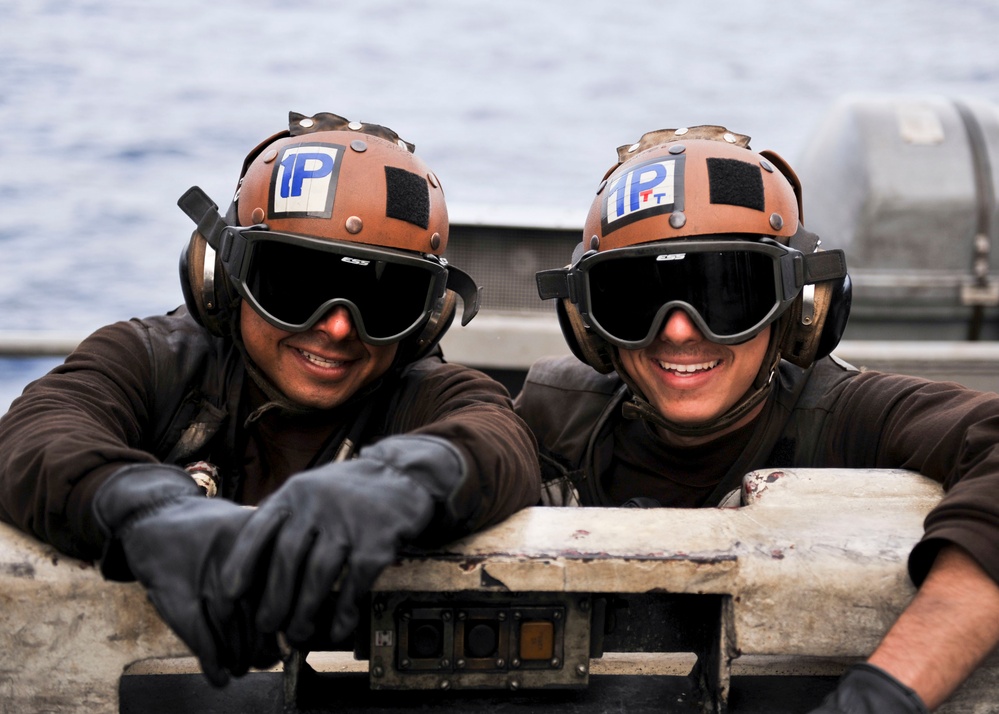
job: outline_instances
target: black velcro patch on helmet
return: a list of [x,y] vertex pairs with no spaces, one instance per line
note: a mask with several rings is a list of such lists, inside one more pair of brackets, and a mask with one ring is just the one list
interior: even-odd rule
[[386,209],[387,217],[399,219],[426,229],[429,225],[430,211],[430,198],[426,178],[405,170],[394,167],[385,166],[387,202]]
[[710,202],[714,204],[736,205],[761,211],[765,209],[764,187],[760,168],[753,164],[734,159],[708,158],[707,163],[710,187]]

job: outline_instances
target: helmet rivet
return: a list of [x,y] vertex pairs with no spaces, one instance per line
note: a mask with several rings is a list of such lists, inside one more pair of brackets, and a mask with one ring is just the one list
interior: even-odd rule
[[590,250],[598,250],[600,243],[599,237],[597,235],[593,235],[590,240]]
[[685,146],[681,144],[675,144],[669,147],[669,154],[682,154],[685,150]]
[[356,131],[362,129],[362,124],[356,121],[352,121],[347,124],[349,129]]
[[431,172],[427,173],[427,178],[432,187],[439,188],[440,184],[436,176]]
[[345,222],[345,227],[348,233],[352,234],[356,234],[360,232],[363,226],[363,223],[360,217],[356,216],[349,216]]
[[784,222],[782,216],[777,213],[773,213],[770,217],[769,222],[772,228],[776,230],[780,230],[783,226]]
[[430,239],[430,245],[433,250],[437,250],[440,246],[441,242],[440,234],[435,232]]
[[301,127],[306,128],[311,128],[315,123],[312,118],[302,118],[299,123]]
[[263,222],[265,215],[264,210],[260,207],[255,207],[251,214],[251,224],[259,224]]
[[726,132],[723,136],[724,140],[729,143],[736,143],[737,139],[732,133]]
[[278,153],[277,149],[270,149],[264,153],[261,160],[265,163],[268,163],[272,161],[277,157]]
[[681,136],[687,134],[689,130],[689,129],[685,127],[681,128],[679,128],[673,133],[677,136]]
[[686,222],[686,218],[684,213],[680,211],[675,211],[670,215],[669,222],[670,226],[675,229],[679,229],[683,227]]
[[774,172],[774,168],[772,164],[768,161],[764,159],[760,159],[760,166],[766,171],[772,173]]
[[596,193],[598,195],[603,191],[607,184],[607,180],[603,180],[598,187]]
[[363,152],[367,150],[367,145],[364,141],[360,140],[353,140],[350,144],[351,149],[358,153]]
[[635,143],[629,147],[628,152],[631,153],[635,152],[639,148],[640,144],[639,143]]

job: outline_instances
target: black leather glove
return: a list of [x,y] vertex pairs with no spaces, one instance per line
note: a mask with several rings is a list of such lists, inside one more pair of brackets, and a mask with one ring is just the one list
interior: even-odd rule
[[866,663],[861,663],[850,668],[840,680],[836,690],[829,694],[819,708],[813,710],[810,714],[928,714],[928,709],[916,693],[879,667]]
[[107,539],[100,572],[109,580],[128,581],[136,579],[143,584],[158,613],[199,659],[206,678],[217,687],[228,682],[230,674],[240,676],[251,666],[268,667],[279,659],[276,638],[263,638],[253,629],[253,613],[246,603],[220,599],[220,566],[252,512],[230,501],[208,499],[188,473],[178,467],[156,464],[126,466],[113,474],[97,491],[92,508]]
[[260,504],[246,526],[222,572],[228,596],[235,601],[246,597],[267,574],[255,624],[264,632],[283,632],[291,644],[304,647],[313,635],[325,605],[333,600],[332,589],[341,576],[329,633],[334,643],[341,641],[355,629],[358,621],[358,600],[367,594],[379,574],[395,560],[399,544],[419,538],[433,521],[447,520],[447,503],[465,479],[466,467],[461,453],[447,441],[436,437],[398,436],[385,439],[361,451],[357,459],[327,464],[295,475]]

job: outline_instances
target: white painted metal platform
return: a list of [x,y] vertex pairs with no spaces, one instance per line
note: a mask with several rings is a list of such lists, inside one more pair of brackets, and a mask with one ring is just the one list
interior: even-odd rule
[[[424,556],[410,558],[387,570],[375,586],[380,595],[405,593],[480,594],[549,593],[602,595],[710,598],[721,604],[715,673],[723,700],[730,676],[833,674],[870,652],[914,593],[905,571],[906,556],[921,534],[923,516],[941,497],[938,484],[905,471],[768,470],[748,475],[745,485],[746,506],[734,509],[528,509],[491,529]],[[104,583],[94,566],[70,559],[4,525],[0,530],[0,712],[117,712],[121,673],[147,674],[190,670],[184,646],[163,625],[137,584]],[[685,669],[692,660],[677,653],[607,652],[602,659],[564,664],[588,667],[591,674],[648,675]],[[999,670],[994,659],[941,712],[997,711]],[[317,668],[357,669],[359,664],[313,652]]]

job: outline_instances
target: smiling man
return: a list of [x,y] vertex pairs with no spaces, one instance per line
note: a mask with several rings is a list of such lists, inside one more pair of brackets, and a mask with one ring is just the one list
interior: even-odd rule
[[95,332],[57,369],[28,387],[0,422],[0,517],[78,558],[99,560],[105,578],[141,581],[163,618],[199,657],[205,674],[214,685],[276,660],[278,635],[300,649],[346,640],[358,621],[358,602],[404,544],[433,545],[495,523],[539,498],[538,462],[533,436],[513,411],[507,390],[483,373],[444,362],[437,344],[452,322],[460,295],[465,324],[478,306],[478,287],[442,257],[448,242],[448,216],[439,179],[392,130],[325,113],[310,117],[291,113],[289,129],[267,139],[246,157],[234,199],[224,219],[200,188],[187,191],[178,204],[199,225],[181,257],[181,279],[186,305],[168,315],[118,323]]
[[543,359],[533,366],[514,406],[536,434],[541,457],[543,503],[555,506],[698,507],[738,505],[742,478],[750,470],[767,467],[903,468],[918,471],[943,483],[947,495],[926,519],[926,534],[910,555],[909,573],[920,591],[868,661],[849,670],[818,712],[923,712],[940,704],[999,642],[999,396],[915,378],[857,370],[831,356],[845,326],[850,306],[850,285],[842,251],[818,251],[819,240],[801,224],[801,188],[792,170],[776,153],[751,151],[748,137],[708,126],[651,132],[618,150],[618,160],[599,186],[570,266],[537,274],[540,297],[556,299],[560,325],[574,357]]

